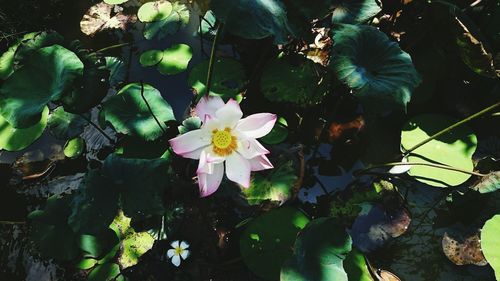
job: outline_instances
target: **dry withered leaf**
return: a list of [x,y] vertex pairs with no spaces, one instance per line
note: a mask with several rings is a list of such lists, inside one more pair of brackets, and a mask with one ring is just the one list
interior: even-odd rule
[[108,29],[118,29],[125,30],[128,23],[132,23],[136,21],[136,15],[126,15],[122,13],[122,8],[118,6],[112,5],[107,4],[103,2],[97,4],[89,8],[89,10],[85,14],[80,22],[80,28],[83,33],[87,35],[92,36],[101,31]]
[[442,247],[444,253],[450,261],[457,265],[463,265],[472,264],[480,266],[483,266],[487,264],[487,262],[481,250],[479,234],[477,233],[464,237],[459,236],[461,235],[454,235],[447,232],[443,235],[442,243]]

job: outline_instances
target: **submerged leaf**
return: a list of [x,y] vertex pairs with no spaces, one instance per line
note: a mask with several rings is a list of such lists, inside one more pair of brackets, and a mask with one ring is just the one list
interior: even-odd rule
[[0,89],[0,113],[10,124],[17,128],[24,128],[32,126],[40,120],[41,113],[47,104],[51,101],[59,99],[72,85],[72,83],[82,75],[83,65],[79,58],[72,52],[58,45],[42,48],[31,55],[28,62],[22,67],[11,75],[5,82]]
[[355,95],[359,97],[366,107],[376,111],[399,108],[405,108],[411,97],[412,91],[420,82],[419,76],[412,62],[410,55],[403,51],[396,42],[391,41],[384,33],[371,26],[359,26],[344,24],[334,30],[331,62],[330,66],[334,71],[339,79],[355,91]]

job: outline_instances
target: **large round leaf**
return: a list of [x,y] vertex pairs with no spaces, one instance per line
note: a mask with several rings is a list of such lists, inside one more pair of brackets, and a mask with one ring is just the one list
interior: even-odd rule
[[297,233],[307,224],[309,220],[301,211],[288,207],[275,209],[256,218],[248,223],[247,227],[240,236],[240,250],[245,264],[257,275],[267,280],[274,280],[278,279],[280,270],[282,263],[292,255],[292,246],[295,240]]
[[275,43],[285,43],[290,32],[290,28],[288,24],[287,13],[284,5],[281,0],[256,0],[252,1],[244,0],[212,0],[211,5],[213,11],[218,19],[225,23],[225,30],[238,36],[249,39],[260,39],[273,36]]
[[50,101],[59,99],[71,86],[74,80],[82,75],[83,64],[77,56],[72,52],[58,45],[42,48],[31,55],[27,63],[8,78],[0,89],[0,114],[12,125],[17,128],[25,128],[33,125],[39,121],[42,112],[45,107]]
[[0,149],[4,149],[8,151],[18,151],[23,149],[27,147],[41,136],[45,129],[47,125],[47,121],[49,113],[48,107],[45,107],[42,113],[41,119],[34,125],[30,127],[22,129],[18,129],[11,126],[4,118],[0,116]]
[[376,0],[341,0],[337,1],[334,1],[334,8],[332,16],[332,22],[337,24],[340,23],[350,23],[354,24],[366,22],[369,19],[373,17],[381,11],[381,7],[378,5]]
[[[245,74],[242,64],[235,60],[223,58],[219,58],[215,62],[212,75],[212,82],[210,90],[210,95],[217,95],[223,97],[224,99],[235,98],[239,94],[245,83]],[[206,86],[209,61],[204,61],[194,66],[190,73],[188,80],[188,84],[199,94],[204,94],[206,91]]]
[[193,55],[192,49],[189,45],[183,44],[172,45],[170,48],[163,50],[163,58],[157,66],[159,72],[166,75],[171,75],[180,73],[186,70],[189,63]]
[[176,33],[179,29],[187,25],[189,21],[190,12],[186,5],[175,1],[172,5],[172,12],[166,17],[161,19],[146,23],[144,29],[143,34],[145,38],[149,40],[154,39],[161,39],[168,35],[172,35]]
[[83,132],[84,128],[88,123],[84,118],[78,115],[70,113],[64,111],[63,107],[59,107],[51,113],[49,117],[48,124],[49,129],[52,135],[59,139],[64,140],[68,139],[73,138],[79,135]]
[[500,253],[499,249],[500,241],[500,214],[497,214],[485,223],[482,229],[481,234],[481,248],[486,259],[493,269],[494,269],[497,280],[500,280]]
[[170,15],[172,11],[172,5],[170,2],[163,0],[159,1],[153,2],[148,2],[142,5],[139,9],[137,14],[138,18],[141,22],[151,22],[158,21],[164,19]]
[[[429,142],[413,151],[408,158],[408,163],[435,163],[463,169],[467,171],[473,171],[473,164],[471,158],[477,146],[477,138],[469,127],[462,125],[446,134]],[[414,117],[406,123],[402,131],[401,138],[401,145],[403,149],[409,149],[439,131],[455,123],[457,121],[444,115],[432,114],[425,114]],[[418,180],[427,184],[439,187],[455,186],[461,184],[471,177],[469,174],[420,165],[414,166],[409,170],[409,174]]]
[[[159,91],[150,85],[144,83],[143,96],[141,94],[141,84],[133,83],[122,88],[118,94],[112,97],[103,104],[103,113],[105,120],[111,123],[117,132],[142,138],[146,140],[155,140],[164,133],[160,125],[165,129],[165,122],[175,119],[172,109],[168,103],[163,99]],[[157,118],[160,124],[154,119]],[[149,111],[148,104],[151,109]]]
[[159,63],[160,63],[163,58],[163,51],[159,50],[148,50],[141,54],[140,58],[139,59],[140,64],[145,67],[157,65]]
[[330,65],[339,79],[355,91],[356,95],[361,98],[367,108],[374,110],[382,110],[405,107],[410,100],[413,89],[419,84],[420,79],[409,54],[401,50],[398,44],[392,41],[383,33],[374,27],[350,25],[341,25],[334,30],[332,51]]
[[14,61],[14,65],[18,66],[26,64],[29,60],[31,55],[40,49],[46,47],[51,46],[56,44],[61,45],[64,43],[64,38],[58,33],[54,31],[50,30],[49,31],[45,31],[29,33],[24,36],[21,40],[20,44],[16,51]]
[[261,80],[261,88],[264,95],[268,100],[279,102],[290,102],[302,107],[316,104],[320,102],[325,95],[328,89],[328,84],[327,79],[319,75],[316,68],[320,69],[322,67],[303,57],[299,56],[290,57],[288,56],[283,56],[271,61],[265,68]]

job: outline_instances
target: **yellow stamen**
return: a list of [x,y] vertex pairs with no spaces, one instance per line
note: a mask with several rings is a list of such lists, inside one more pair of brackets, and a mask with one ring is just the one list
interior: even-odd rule
[[176,247],[175,250],[175,255],[181,255],[184,251],[185,250],[180,247]]
[[231,130],[230,128],[226,128],[223,130],[218,130],[216,129],[212,131],[212,139],[213,149],[214,153],[220,156],[226,156],[231,154],[237,147],[237,138],[231,134]]

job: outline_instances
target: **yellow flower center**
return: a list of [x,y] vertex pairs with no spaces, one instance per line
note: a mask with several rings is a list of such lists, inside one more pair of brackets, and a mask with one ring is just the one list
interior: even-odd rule
[[185,250],[180,247],[176,247],[175,250],[175,255],[181,255],[184,251]]
[[213,149],[214,153],[220,156],[226,156],[232,153],[237,147],[237,141],[236,143],[237,138],[231,134],[231,130],[230,128],[226,128],[223,130],[218,130],[216,129],[212,131],[212,139]]

